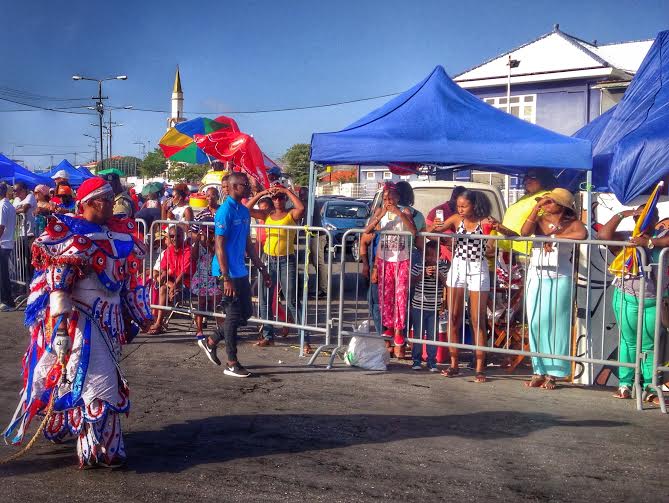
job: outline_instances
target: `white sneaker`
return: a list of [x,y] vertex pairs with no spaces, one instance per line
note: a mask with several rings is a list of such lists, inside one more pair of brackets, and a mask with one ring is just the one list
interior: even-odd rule
[[412,370],[419,371],[423,368],[422,367],[420,364],[414,364],[411,368]]
[[435,373],[439,372],[439,368],[435,366],[429,369],[430,372]]
[[0,303],[0,312],[11,312],[15,310],[16,309],[4,303]]

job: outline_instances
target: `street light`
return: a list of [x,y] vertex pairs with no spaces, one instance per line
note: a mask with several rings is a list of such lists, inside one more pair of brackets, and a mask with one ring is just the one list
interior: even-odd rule
[[103,163],[103,151],[104,153],[102,127],[104,111],[103,99],[108,99],[102,96],[102,82],[112,80],[127,80],[127,75],[120,75],[113,77],[109,77],[101,79],[94,78],[78,75],[73,75],[72,79],[76,81],[84,80],[93,81],[98,83],[98,96],[92,98],[96,100],[95,109],[98,113],[99,117],[100,147],[101,169],[104,168]]
[[97,164],[98,159],[97,152],[97,138],[92,135],[86,134],[84,133],[83,135],[94,140],[93,143],[95,154],[95,161]]
[[[506,103],[506,109],[507,113],[510,113],[510,103],[511,81],[511,69],[516,68],[520,65],[520,60],[512,59],[512,57],[509,53],[507,65],[508,67],[507,92]],[[508,208],[510,201],[510,177],[507,173],[505,176],[506,199],[506,203]],[[520,116],[520,104],[519,106],[519,118]]]

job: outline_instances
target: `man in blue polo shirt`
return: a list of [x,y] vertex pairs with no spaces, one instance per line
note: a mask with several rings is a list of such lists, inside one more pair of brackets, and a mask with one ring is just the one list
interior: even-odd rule
[[236,377],[247,377],[251,374],[237,361],[237,330],[239,326],[244,326],[252,314],[251,291],[245,259],[247,254],[261,272],[266,286],[271,286],[271,279],[264,265],[259,258],[250,238],[250,213],[241,201],[250,194],[250,186],[248,178],[245,174],[234,172],[228,177],[228,195],[218,209],[215,216],[215,248],[216,254],[212,262],[212,275],[219,278],[223,292],[223,306],[226,316],[223,324],[217,323],[217,328],[208,340],[200,339],[198,343],[210,360],[217,365],[222,365],[217,355],[216,346],[224,338],[227,357],[227,361],[224,371],[225,375]]

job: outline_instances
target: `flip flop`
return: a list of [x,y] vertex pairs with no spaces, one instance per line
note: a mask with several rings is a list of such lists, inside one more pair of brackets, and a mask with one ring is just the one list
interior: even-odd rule
[[544,376],[537,375],[533,375],[531,379],[532,380],[524,382],[524,386],[530,388],[537,388],[542,386],[546,379]]
[[149,335],[155,335],[164,334],[165,332],[165,330],[163,326],[159,326],[157,327],[153,327],[149,328],[146,333]]

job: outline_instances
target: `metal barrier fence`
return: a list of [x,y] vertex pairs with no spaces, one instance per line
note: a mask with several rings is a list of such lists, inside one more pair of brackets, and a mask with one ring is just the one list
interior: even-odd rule
[[[324,345],[330,345],[332,324],[331,305],[332,260],[329,258],[334,248],[332,235],[327,229],[315,227],[252,225],[252,233],[255,237],[256,250],[270,273],[272,288],[265,287],[261,276],[253,264],[248,264],[248,277],[254,302],[253,314],[248,321],[262,325],[262,337],[271,341],[279,329],[285,335],[289,329],[297,330],[300,336],[300,356],[304,354],[312,334],[324,334]],[[150,282],[153,295],[151,304],[159,319],[157,325],[165,319],[165,312],[174,313],[190,316],[195,324],[197,334],[202,331],[202,317],[214,317],[219,324],[224,316],[220,308],[222,296],[217,279],[211,276],[211,267],[214,256],[214,222],[157,220],[152,223],[148,236],[149,256],[144,268],[146,281]],[[191,266],[174,262],[177,256],[191,255]],[[189,250],[184,253],[174,253],[174,244],[179,247],[188,246]],[[319,296],[319,284],[325,290],[325,299]],[[311,279],[315,285],[315,293],[310,295]]]
[[[526,357],[531,357],[535,373],[553,375],[559,378],[574,376],[577,381],[592,384],[605,370],[611,378],[614,368],[631,380],[637,408],[642,409],[641,368],[645,353],[641,350],[644,324],[644,309],[638,309],[633,321],[624,309],[625,293],[633,292],[641,299],[646,298],[646,273],[637,278],[613,278],[607,266],[615,256],[618,249],[631,248],[629,242],[560,239],[549,237],[527,239],[485,235],[421,233],[415,238],[419,248],[410,248],[410,233],[385,232],[380,234],[379,251],[384,249],[384,240],[392,239],[407,251],[401,259],[402,264],[390,264],[385,260],[376,260],[377,269],[387,266],[394,277],[388,281],[380,279],[384,275],[378,270],[377,297],[372,304],[381,303],[381,324],[385,329],[400,327],[391,334],[363,333],[345,329],[346,325],[353,328],[363,319],[373,318],[375,313],[360,311],[360,288],[354,288],[355,296],[345,304],[343,259],[337,327],[337,342],[328,366],[345,348],[344,337],[355,336],[382,338],[390,343],[391,338],[416,345],[448,348],[452,365],[457,365],[459,349],[474,352],[480,372],[485,370],[484,354],[496,354],[514,358],[508,363],[513,369]],[[424,295],[427,266],[433,267],[428,274],[441,275],[448,288],[444,305],[418,297],[409,284],[412,270],[414,283],[422,286]],[[447,272],[438,270],[448,264],[426,263],[426,248],[437,248],[440,256],[452,250],[455,254]],[[614,350],[629,333],[628,325],[633,326],[636,349],[633,355],[620,359]],[[513,243],[533,243],[526,254],[510,254],[506,249]],[[638,247],[641,270],[647,272],[649,268],[645,250]],[[346,231],[345,237],[363,234],[361,229]],[[412,291],[412,297],[405,301],[400,293],[404,290]],[[382,294],[386,282],[391,286],[390,296]],[[429,304],[429,313],[424,310],[425,302]],[[407,326],[412,318],[413,332]],[[433,240],[437,245],[423,246]],[[354,275],[359,278],[360,264]],[[609,305],[611,294],[616,302]],[[401,309],[405,316],[396,315]],[[431,338],[422,337],[426,331]],[[621,324],[627,329],[623,335]],[[416,314],[422,318],[416,323]]]
[[[657,304],[653,338],[652,365],[652,382],[649,387],[657,393],[661,412],[666,414],[667,412],[663,389],[663,383],[659,381],[660,373],[669,372],[669,362],[663,359],[668,349],[667,338],[667,327],[663,323],[663,310],[665,319],[669,316],[669,306],[667,294],[667,281],[657,281],[656,298]],[[665,248],[660,252],[657,269],[662,278],[662,271],[666,275],[669,264],[669,248]],[[648,358],[647,353],[644,357]]]
[[[368,274],[378,276],[376,298],[370,297],[371,285],[363,281],[360,262],[347,262],[346,245],[351,239],[361,244],[362,229],[348,230],[337,243],[327,229],[315,227],[252,225],[256,249],[270,272],[273,286],[266,289],[256,268],[251,263],[247,280],[253,285],[254,312],[248,322],[263,325],[262,334],[269,339],[279,330],[296,330],[300,336],[300,356],[313,335],[324,335],[308,364],[313,364],[320,353],[330,350],[329,369],[346,347],[344,339],[354,335],[406,342],[421,349],[412,356],[423,359],[423,350],[429,358],[449,359],[458,371],[459,350],[471,351],[483,372],[487,365],[483,355],[511,358],[506,365],[512,370],[526,358],[531,357],[535,373],[549,373],[587,384],[611,384],[616,370],[630,380],[638,409],[642,409],[642,365],[650,356],[643,346],[644,309],[637,309],[635,320],[625,318],[625,292],[645,299],[647,288],[656,295],[659,310],[665,284],[644,274],[637,278],[614,279],[607,268],[619,248],[630,248],[628,242],[542,238],[506,238],[497,236],[420,233],[415,238],[408,232],[377,232],[379,243],[367,244],[367,257],[375,251],[387,259],[386,252],[403,263],[401,267],[389,260],[371,261]],[[137,220],[137,230],[149,246],[148,262],[144,265],[145,279],[152,283],[152,308],[163,317],[178,313],[188,316],[198,332],[202,328],[202,317],[223,318],[217,282],[210,272],[213,256],[213,222],[155,221],[147,234],[145,221]],[[669,370],[661,360],[662,326],[658,316],[654,323],[653,382],[643,384],[659,393],[662,410],[666,411],[657,374]],[[165,257],[169,247],[180,234],[191,241],[186,245],[199,259],[186,266]],[[649,264],[644,248],[638,248],[642,271],[667,269],[667,252],[662,252],[658,264]],[[365,319],[369,326],[392,328],[399,324],[402,328],[386,335],[353,331]],[[434,274],[449,286],[446,297],[436,286],[432,300],[426,279]],[[627,325],[633,326],[634,354],[619,358],[618,349],[631,337]],[[174,288],[183,269],[190,266],[188,288]],[[511,245],[529,246],[526,254],[508,253]],[[451,262],[434,261],[433,251],[439,256],[456,253]],[[333,257],[340,248],[339,271],[334,271]],[[325,300],[318,295],[319,288],[326,291]],[[385,305],[376,313],[379,300]],[[192,284],[196,279],[210,284]]]
[[21,213],[17,213],[14,234],[14,245],[12,253],[9,260],[9,274],[10,282],[16,286],[16,291],[20,292],[14,301],[18,307],[26,301],[30,286],[32,265],[31,267],[31,246],[34,236],[25,236],[25,215]]

